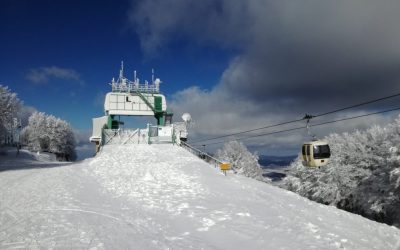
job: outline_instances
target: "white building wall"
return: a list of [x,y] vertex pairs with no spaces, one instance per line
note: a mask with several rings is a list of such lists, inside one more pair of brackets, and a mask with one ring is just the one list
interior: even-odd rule
[[[155,115],[151,109],[141,98],[141,97],[133,93],[123,93],[111,92],[106,95],[104,106],[105,113],[111,115],[135,115],[144,116],[148,115],[150,116]],[[143,93],[142,95],[146,98],[151,105],[154,106],[154,96],[158,96],[162,97],[162,110],[166,111],[167,108],[165,95],[157,94],[147,94]]]

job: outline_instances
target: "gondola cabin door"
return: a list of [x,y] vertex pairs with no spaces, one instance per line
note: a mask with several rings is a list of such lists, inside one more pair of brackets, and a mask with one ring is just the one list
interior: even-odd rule
[[310,145],[308,144],[304,144],[302,147],[302,151],[303,165],[309,165],[310,163]]

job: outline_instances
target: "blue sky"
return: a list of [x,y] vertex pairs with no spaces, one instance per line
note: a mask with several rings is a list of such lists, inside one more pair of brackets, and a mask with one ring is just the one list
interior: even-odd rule
[[[400,92],[400,15],[400,1],[326,1],[210,0],[197,1],[175,0],[105,1],[54,1],[2,0],[0,6],[0,84],[9,86],[28,105],[66,120],[78,131],[91,131],[91,118],[103,115],[102,98],[109,89],[108,83],[112,77],[117,77],[121,59],[125,62],[126,75],[131,78],[136,69],[141,79],[150,79],[152,67],[163,82],[161,88],[176,115],[174,120],[179,120],[183,112],[190,112],[195,122],[191,132],[192,138],[211,137],[302,118],[305,113],[315,114]],[[306,131],[253,139],[245,142],[249,147],[264,154],[295,154],[307,135]],[[367,128],[372,124],[386,124],[399,114],[392,113],[314,129],[318,136]],[[398,106],[400,100],[392,100],[321,118],[316,123]]]
[[[168,51],[162,52],[157,56],[150,57],[142,52],[138,36],[128,22],[128,12],[132,6],[132,1],[100,1],[95,3],[88,1],[1,1],[0,6],[1,39],[0,54],[0,66],[1,83],[8,86],[19,95],[26,105],[33,106],[39,110],[67,120],[77,129],[91,129],[91,118],[102,115],[101,95],[109,91],[108,83],[112,77],[117,77],[121,60],[125,60],[125,69],[127,77],[133,79],[133,71],[137,70],[140,78],[151,80],[151,69],[154,68],[157,76],[163,80],[162,90],[167,96],[195,83],[209,89],[218,82],[221,73],[228,63],[229,54],[211,47],[197,49],[178,41],[168,47]],[[42,79],[30,79],[32,72],[44,75]]]

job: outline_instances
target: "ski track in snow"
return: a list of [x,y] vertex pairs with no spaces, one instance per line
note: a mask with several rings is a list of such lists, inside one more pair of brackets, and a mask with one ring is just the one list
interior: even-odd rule
[[74,164],[66,164],[25,159],[16,162],[11,156],[0,158],[0,249],[16,249],[20,248],[37,249],[45,248],[62,249],[400,249],[400,229],[377,223],[332,207],[315,203],[295,194],[261,182],[231,174],[225,176],[212,166],[203,162],[183,149],[173,145],[132,145],[128,146],[105,146],[97,157]]

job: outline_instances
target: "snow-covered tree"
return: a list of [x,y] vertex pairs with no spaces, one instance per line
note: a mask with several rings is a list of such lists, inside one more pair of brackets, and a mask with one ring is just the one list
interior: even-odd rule
[[48,149],[49,140],[49,136],[47,126],[47,117],[45,113],[39,112],[34,112],[29,119],[28,125],[24,131],[24,135],[27,139],[27,145],[30,150],[35,151],[47,151]]
[[67,122],[53,116],[48,116],[48,126],[51,132],[50,134],[50,138],[49,151],[58,154],[62,159],[69,160],[75,160],[76,158],[75,147],[76,143],[74,135],[70,126]]
[[319,169],[312,169],[302,166],[300,157],[291,166],[291,175],[284,180],[283,187],[296,192],[311,199],[322,203],[334,205],[340,208],[383,222],[400,226],[400,180],[400,117],[392,123],[384,127],[374,126],[365,131],[356,131],[352,133],[336,134],[330,135],[324,139],[329,142],[332,154],[328,165]]
[[243,143],[236,141],[231,141],[224,144],[223,148],[217,151],[216,156],[219,159],[230,163],[232,169],[234,173],[240,174],[248,177],[253,178],[260,180],[262,179],[262,170],[258,162],[258,154],[252,154]]
[[53,153],[57,155],[58,159],[67,161],[76,159],[76,154],[75,149],[76,143],[73,131],[71,127],[67,122],[53,116],[39,112],[35,112],[29,119],[28,125],[22,132],[22,138],[30,150],[37,151],[45,151]]
[[18,119],[20,120],[22,128],[26,127],[28,125],[29,119],[29,118],[33,113],[38,112],[35,108],[28,106],[23,105],[18,112]]
[[11,92],[9,88],[5,86],[0,85],[0,138],[0,142],[7,142],[9,137],[11,133],[14,128],[14,118],[16,118],[19,110],[21,106],[21,102],[18,98],[16,93]]

